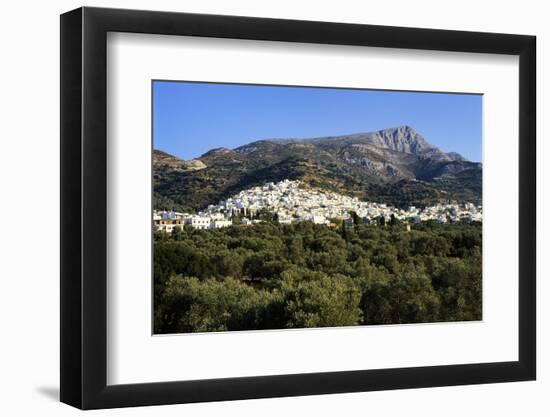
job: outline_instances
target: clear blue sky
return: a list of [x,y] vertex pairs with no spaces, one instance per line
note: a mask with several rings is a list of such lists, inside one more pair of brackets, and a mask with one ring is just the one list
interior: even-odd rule
[[473,161],[481,161],[482,143],[482,95],[423,93],[364,90],[314,88],[154,81],[153,128],[154,147],[184,159],[195,158],[215,147],[234,148],[255,140],[275,138],[305,138],[366,132],[404,125],[412,126],[429,142],[446,152],[454,151]]

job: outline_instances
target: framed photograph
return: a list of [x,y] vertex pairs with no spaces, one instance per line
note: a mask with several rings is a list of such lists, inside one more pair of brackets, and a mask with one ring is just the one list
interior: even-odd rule
[[535,37],[531,36],[84,7],[61,15],[61,401],[83,409],[106,408],[533,380],[536,376],[536,336]]

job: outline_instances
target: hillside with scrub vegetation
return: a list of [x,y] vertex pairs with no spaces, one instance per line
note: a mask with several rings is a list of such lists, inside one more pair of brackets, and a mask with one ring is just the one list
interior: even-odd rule
[[476,205],[481,204],[482,164],[468,160],[456,152],[444,152],[424,139],[416,130],[409,126],[400,126],[379,131],[338,136],[304,139],[267,139],[255,141],[234,149],[214,148],[193,160],[183,160],[159,150],[153,151],[153,162],[154,208],[158,210],[173,210],[183,212],[195,212],[244,190],[270,182],[279,182],[285,180],[299,181],[313,188],[355,197],[361,200],[387,204],[400,208],[406,208],[410,206],[423,207],[439,204],[470,202]]

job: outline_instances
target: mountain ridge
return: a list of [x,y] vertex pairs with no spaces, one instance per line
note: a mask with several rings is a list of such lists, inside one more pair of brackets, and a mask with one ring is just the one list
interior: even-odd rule
[[450,152],[446,153],[442,151],[436,146],[429,143],[413,128],[407,125],[398,126],[375,131],[318,137],[302,138],[282,138],[260,139],[238,147],[232,150],[239,152],[246,151],[246,149],[260,143],[269,142],[278,144],[301,143],[309,143],[324,146],[328,146],[332,145],[336,142],[348,144],[370,144],[378,147],[392,150],[397,152],[410,153],[418,155],[423,154],[434,153],[447,156],[451,160],[459,159],[468,161],[467,159],[457,152]]
[[164,204],[171,202],[179,206],[195,209],[199,206],[213,203],[229,194],[262,182],[299,179],[314,186],[351,195],[400,206],[407,204],[420,205],[449,200],[481,201],[481,163],[469,161],[457,152],[445,153],[422,137],[415,129],[408,125],[371,132],[312,138],[262,139],[231,149],[221,147],[210,150],[194,160],[177,162],[166,157],[166,153],[159,151],[153,155],[155,196],[155,203]]

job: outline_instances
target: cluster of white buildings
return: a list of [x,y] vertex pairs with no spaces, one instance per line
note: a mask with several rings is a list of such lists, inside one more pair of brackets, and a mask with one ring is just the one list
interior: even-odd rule
[[[435,220],[441,223],[465,221],[467,222],[482,221],[482,206],[476,206],[471,203],[466,203],[464,204],[440,204],[433,206],[427,207],[420,211],[415,209],[416,213],[412,218],[415,223],[418,223],[422,221]],[[410,210],[415,208],[409,208]]]
[[154,212],[154,222],[158,229],[170,232],[176,227],[191,226],[197,229],[215,229],[231,225],[234,216],[238,216],[241,224],[249,225],[261,221],[252,219],[261,211],[274,212],[279,223],[284,224],[305,221],[311,221],[317,224],[329,224],[331,219],[342,219],[348,222],[352,221],[353,211],[361,221],[368,223],[383,216],[388,222],[393,215],[396,219],[418,223],[422,221],[435,220],[441,223],[460,221],[482,221],[482,208],[469,203],[463,204],[440,204],[420,209],[413,207],[403,210],[383,204],[361,201],[354,197],[350,197],[331,192],[316,190],[304,186],[298,181],[285,180],[277,183],[269,183],[242,191],[236,195],[215,205],[210,205],[205,211],[195,214],[168,212]]
[[216,229],[230,226],[232,224],[232,220],[227,218],[223,213],[213,213],[209,214],[205,213],[193,214],[174,212],[176,211],[153,211],[153,222],[157,230],[166,231],[164,232],[171,233],[176,228],[182,229],[186,224],[196,229]]

